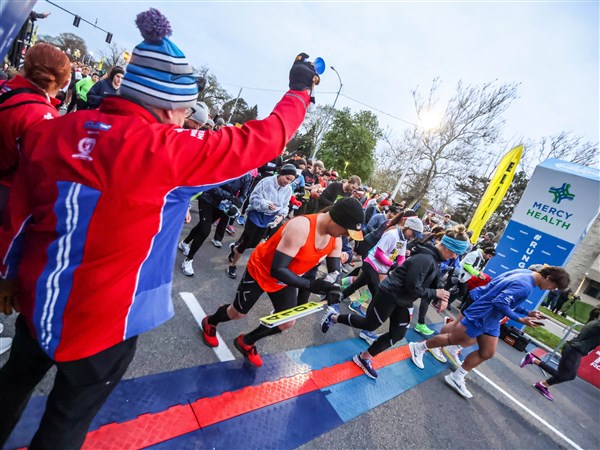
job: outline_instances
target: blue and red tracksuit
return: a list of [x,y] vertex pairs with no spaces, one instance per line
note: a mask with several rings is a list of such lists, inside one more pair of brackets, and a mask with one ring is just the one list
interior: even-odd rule
[[69,361],[93,355],[126,339],[152,329],[172,317],[171,286],[177,239],[192,195],[238,177],[280,154],[304,118],[310,98],[306,92],[288,91],[267,119],[247,122],[242,128],[225,127],[217,132],[187,130],[158,122],[155,115],[132,101],[117,97],[106,97],[98,110],[83,111],[39,124],[24,136],[22,162],[16,175],[0,236],[1,276],[19,279],[21,288],[20,309],[45,352],[56,361]]

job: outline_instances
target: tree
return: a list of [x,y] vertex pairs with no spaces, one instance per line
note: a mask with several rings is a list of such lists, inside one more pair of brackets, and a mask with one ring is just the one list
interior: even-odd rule
[[496,234],[502,233],[512,216],[515,208],[521,199],[529,181],[529,176],[523,171],[521,171],[516,173],[510,186],[503,200],[486,225],[486,230],[494,232]]
[[[38,40],[42,40],[58,47],[69,55],[72,55],[73,59],[81,59],[88,54],[88,48],[84,39],[73,33],[61,33],[55,37],[47,35],[41,35]],[[80,54],[79,58],[75,57],[75,55]]]
[[550,158],[556,158],[583,165],[585,166],[598,167],[599,161],[598,143],[594,144],[585,140],[581,137],[575,136],[568,132],[562,132],[555,135],[544,137],[538,142],[527,145],[523,157],[523,162],[527,172],[531,173],[538,164]]
[[377,141],[381,134],[377,118],[374,114],[368,111],[361,111],[353,115],[348,107],[341,110],[336,110],[334,114],[331,129],[326,132],[319,150],[319,159],[323,160],[326,167],[332,167],[341,172],[344,177],[355,174],[366,180],[370,178],[373,172],[375,164],[374,152]]
[[490,181],[488,178],[474,174],[469,174],[466,179],[458,181],[455,185],[454,190],[459,200],[452,214],[452,218],[459,223],[468,224],[471,220],[474,213]]
[[232,99],[222,105],[222,112],[221,116],[226,120],[228,120],[235,103],[235,109],[231,118],[229,122],[234,124],[238,123],[242,124],[249,120],[256,120],[258,116],[258,109],[256,104],[251,109],[243,98],[239,98],[236,105],[236,99]]
[[286,147],[289,153],[299,154],[307,158],[313,154],[316,147],[319,142],[323,137],[326,131],[331,128],[331,119],[335,111],[330,105],[318,105],[307,112],[306,117],[298,132]]
[[[443,191],[448,180],[458,180],[473,169],[483,158],[489,157],[489,147],[499,140],[503,122],[502,115],[516,97],[518,84],[499,84],[491,81],[480,86],[464,85],[461,80],[458,84],[455,93],[442,108],[438,97],[439,81],[435,79],[426,98],[416,90],[411,91],[417,116],[421,122],[431,111],[440,111],[441,120],[438,127],[429,130],[419,131],[416,126],[406,130],[400,140],[394,141],[388,136],[386,140],[389,148],[383,155],[383,163],[393,172],[399,173],[408,166],[408,173],[405,184],[400,189],[410,202],[420,199],[432,191]],[[412,155],[417,147],[416,158],[412,159],[406,155]]]
[[127,62],[123,59],[123,55],[126,49],[115,42],[113,42],[108,46],[104,48],[106,49],[100,51],[99,54],[101,58],[104,61],[103,66],[103,70],[108,73],[112,67],[117,66],[124,66]]
[[193,68],[194,74],[199,78],[204,78],[206,82],[205,87],[199,94],[198,100],[206,103],[213,116],[219,115],[223,115],[223,105],[231,99],[231,95],[219,84],[215,75],[209,73],[209,69],[204,66],[199,69]]

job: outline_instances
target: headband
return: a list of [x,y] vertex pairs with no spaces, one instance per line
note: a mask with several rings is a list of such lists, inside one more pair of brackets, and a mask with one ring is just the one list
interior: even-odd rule
[[449,250],[458,255],[462,255],[467,251],[468,247],[468,241],[465,241],[452,238],[446,235],[444,235],[441,240],[441,244],[445,246]]

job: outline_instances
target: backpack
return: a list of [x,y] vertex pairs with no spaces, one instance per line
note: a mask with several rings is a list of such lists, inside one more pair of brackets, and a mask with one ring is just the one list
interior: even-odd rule
[[[37,90],[32,89],[24,87],[11,90],[0,95],[0,104],[1,104],[8,100],[14,96],[22,93],[26,93],[37,94],[45,99],[46,96]],[[0,111],[2,111],[27,104],[47,104],[47,101],[25,100],[26,101],[19,102],[13,105],[6,106],[2,107],[0,106]],[[6,83],[5,81],[0,87],[1,90]]]

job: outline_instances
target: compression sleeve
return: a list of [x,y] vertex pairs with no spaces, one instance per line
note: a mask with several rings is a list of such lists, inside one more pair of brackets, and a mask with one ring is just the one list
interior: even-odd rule
[[292,272],[289,267],[294,258],[279,251],[275,251],[270,273],[270,275],[285,284],[291,286],[306,289],[310,289],[310,280],[303,278]]
[[466,271],[470,274],[474,276],[478,276],[480,272],[473,267],[472,265],[468,264],[464,264],[463,268]]
[[374,257],[382,264],[388,267],[390,267],[394,264],[392,262],[382,249],[380,247],[376,247],[375,254],[374,252]]
[[336,272],[337,270],[338,275],[335,281],[333,282],[336,284],[340,284],[341,282],[342,273],[341,268],[341,258],[339,257],[331,257],[327,256],[326,261],[327,269],[328,273]]

